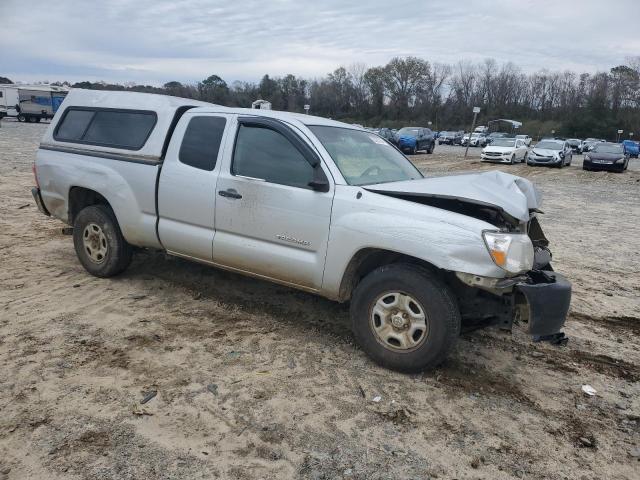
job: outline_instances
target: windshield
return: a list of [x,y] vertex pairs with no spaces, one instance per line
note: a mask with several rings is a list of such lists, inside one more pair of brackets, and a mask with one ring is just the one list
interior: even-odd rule
[[394,147],[384,140],[377,136],[366,132],[345,128],[325,126],[309,126],[309,128],[317,137],[330,155],[349,185],[365,185],[422,178],[424,177],[411,162]]
[[623,150],[622,146],[618,145],[610,144],[604,144],[603,143],[596,145],[592,152],[602,153],[615,154],[623,154]]
[[405,127],[401,129],[400,129],[398,133],[398,135],[403,136],[401,135],[410,136],[417,136],[419,133],[419,128],[411,127]]
[[515,145],[515,139],[497,138],[491,144],[491,146],[506,147],[514,147]]
[[571,139],[567,141],[569,145],[576,146],[580,144],[580,140],[575,139]]
[[542,149],[554,150],[558,150],[558,151],[563,149],[563,144],[558,142],[550,141],[542,141],[537,144],[535,148]]

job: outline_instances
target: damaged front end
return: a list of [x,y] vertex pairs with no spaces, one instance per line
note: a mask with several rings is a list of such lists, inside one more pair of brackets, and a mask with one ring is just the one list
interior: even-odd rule
[[571,283],[563,276],[553,271],[551,264],[552,255],[548,247],[549,243],[543,233],[536,216],[532,215],[531,219],[526,226],[527,233],[534,247],[534,258],[532,270],[519,275],[498,279],[457,272],[454,279],[449,282],[458,297],[463,321],[470,328],[491,325],[496,325],[503,329],[510,331],[514,323],[524,323],[528,326],[527,330],[533,337],[535,341],[546,341],[565,344],[568,339],[562,331],[568,314],[571,298]]
[[[540,194],[529,180],[498,171],[479,174],[466,174],[371,186],[366,188],[380,194],[457,213],[480,220],[492,225],[497,229],[483,231],[483,236],[488,250],[495,264],[504,270],[507,276],[502,278],[484,277],[468,273],[448,272],[448,284],[457,296],[464,327],[470,329],[497,324],[502,329],[511,330],[514,323],[526,323],[530,334],[538,341],[545,340],[557,343],[564,343],[568,340],[562,331],[568,312],[571,298],[571,284],[561,275],[553,271],[551,264],[552,255],[548,247],[549,243],[537,219],[541,202]],[[504,243],[510,239],[514,241],[508,245],[528,245],[522,248],[522,261],[510,266],[506,261],[508,251],[498,251],[500,242]],[[521,237],[529,237],[525,243]],[[488,239],[494,240],[490,246]]]

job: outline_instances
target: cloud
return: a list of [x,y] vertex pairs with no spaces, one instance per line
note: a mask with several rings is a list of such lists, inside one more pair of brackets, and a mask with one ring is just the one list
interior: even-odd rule
[[201,0],[168,1],[164,0],[105,0],[99,3],[76,0],[33,0],[1,0],[0,13],[4,27],[0,32],[0,74],[23,80],[99,79],[159,84],[169,80],[196,81],[215,73],[228,80],[257,80],[265,73],[275,76],[290,73],[307,77],[321,76],[341,65],[363,62],[369,65],[382,65],[394,56],[416,55],[435,62],[454,63],[462,59],[476,61],[491,57],[501,62],[511,61],[527,71],[543,69],[588,71],[607,70],[640,51],[640,38],[622,25],[623,17],[640,18],[640,3],[635,0],[618,0],[615,10],[604,8],[601,1],[534,0],[481,2],[472,0],[398,1],[391,2],[378,0],[348,4],[343,1],[246,0],[237,2]]

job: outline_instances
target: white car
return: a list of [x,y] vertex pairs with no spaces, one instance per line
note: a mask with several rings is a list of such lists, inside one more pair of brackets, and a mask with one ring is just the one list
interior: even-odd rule
[[492,143],[484,148],[481,153],[481,157],[482,161],[505,163],[513,164],[517,162],[527,162],[528,150],[524,140],[516,138],[496,138]]
[[522,134],[520,135],[516,135],[516,137],[514,138],[518,139],[523,140],[526,146],[529,147],[531,143],[532,139],[529,135],[526,135]]

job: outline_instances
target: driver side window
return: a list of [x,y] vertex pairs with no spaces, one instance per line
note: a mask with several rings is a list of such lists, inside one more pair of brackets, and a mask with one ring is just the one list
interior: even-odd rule
[[310,189],[309,184],[313,179],[314,175],[313,168],[297,148],[286,138],[281,134],[269,128],[245,125],[240,125],[237,135],[231,170],[231,174],[265,180],[267,182],[296,187]]

